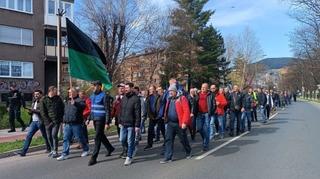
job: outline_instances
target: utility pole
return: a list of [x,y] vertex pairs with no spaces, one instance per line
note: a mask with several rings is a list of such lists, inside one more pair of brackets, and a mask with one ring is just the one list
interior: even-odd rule
[[[61,21],[62,17],[65,13],[65,12],[62,8],[62,6],[60,9],[60,5],[61,1],[59,0],[58,0],[58,4],[57,21],[57,55],[57,87],[58,95],[62,94],[61,93],[61,58],[62,54],[61,43]],[[63,136],[63,129],[61,124],[59,131],[59,137]]]
[[62,17],[65,13],[65,11],[61,8],[60,10],[60,5],[61,1],[59,0],[58,3],[57,23],[57,85],[58,95],[60,95],[61,89],[61,58],[62,54],[61,43],[61,21]]

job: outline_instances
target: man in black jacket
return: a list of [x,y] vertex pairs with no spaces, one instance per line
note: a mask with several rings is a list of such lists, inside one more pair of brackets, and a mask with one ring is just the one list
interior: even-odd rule
[[20,91],[16,89],[16,85],[14,84],[12,84],[10,88],[10,91],[8,95],[8,99],[6,104],[7,110],[9,113],[9,118],[10,130],[8,131],[9,133],[17,131],[15,129],[15,118],[21,124],[22,130],[23,131],[25,131],[26,127],[26,126],[22,120],[21,117],[21,113],[20,109],[22,105],[25,109],[25,103],[23,99],[22,95]]
[[191,114],[190,115],[192,123],[192,124],[189,129],[190,131],[191,138],[194,142],[195,139],[196,131],[196,117],[193,115],[198,112],[196,112],[195,104],[197,101],[196,102],[197,97],[197,93],[195,88],[191,88],[190,90],[190,94],[187,97],[189,104]]
[[263,122],[266,123],[267,121],[266,115],[265,111],[266,111],[267,98],[265,92],[264,94],[264,89],[258,89],[258,105],[260,112],[260,113],[262,117]]
[[242,110],[241,123],[241,132],[244,132],[245,130],[245,122],[247,119],[247,125],[248,131],[251,131],[252,109],[253,102],[252,89],[250,88],[246,94],[244,91],[243,96],[243,103],[242,101],[243,106]]
[[240,133],[240,124],[241,118],[242,100],[242,95],[237,85],[235,85],[234,84],[232,93],[230,93],[228,101],[230,109],[230,114],[231,118],[230,123],[230,131],[229,135],[232,136],[234,136],[234,127],[235,119],[237,122],[236,135],[239,135]]
[[39,129],[45,141],[46,146],[47,148],[47,152],[51,152],[50,149],[50,145],[47,138],[46,131],[44,125],[41,121],[40,118],[41,118],[40,113],[40,100],[42,96],[42,91],[40,90],[35,90],[33,94],[33,101],[31,106],[33,106],[29,109],[30,119],[31,119],[30,122],[29,129],[26,138],[24,142],[23,149],[20,151],[16,153],[22,157],[25,156],[28,150],[33,137],[35,133],[36,133]]
[[60,96],[57,95],[57,88],[54,86],[50,86],[48,90],[48,95],[43,97],[40,102],[40,109],[41,119],[45,126],[47,135],[49,142],[51,150],[51,152],[48,157],[50,157],[54,158],[58,157],[58,134],[61,123],[63,119],[64,111],[64,104]]
[[120,142],[122,143],[123,147],[128,146],[128,151],[126,159],[124,165],[126,166],[131,164],[132,163],[132,159],[135,148],[135,132],[139,132],[140,128],[141,120],[141,103],[139,98],[133,91],[134,84],[132,83],[127,83],[125,86],[125,91],[126,93],[122,100],[121,105],[121,110],[119,118],[120,136]]
[[63,134],[64,132],[63,141],[63,151],[61,156],[57,158],[58,161],[65,160],[69,158],[70,141],[72,140],[73,136],[80,142],[83,150],[81,157],[84,157],[88,155],[89,147],[87,142],[84,136],[82,125],[84,120],[83,117],[83,110],[84,110],[86,106],[85,101],[79,98],[78,93],[74,88],[70,88],[68,91],[69,97],[67,101],[65,103],[65,112],[63,121],[64,125],[64,129]]
[[160,96],[157,93],[155,86],[154,87],[153,85],[149,87],[149,95],[146,99],[146,109],[147,115],[149,119],[148,135],[147,140],[147,146],[143,149],[146,150],[152,148],[153,144],[153,140],[155,137],[155,131],[154,129],[156,125],[158,122],[157,116],[158,114],[157,106],[157,102]]

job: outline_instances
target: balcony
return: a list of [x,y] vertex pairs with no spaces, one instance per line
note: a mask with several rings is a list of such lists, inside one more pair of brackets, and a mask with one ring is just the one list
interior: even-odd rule
[[[45,46],[45,55],[48,57],[57,57],[58,53],[58,51],[57,46]],[[60,57],[64,58],[68,58],[68,48],[64,47],[62,47],[62,53],[61,51],[62,56]]]

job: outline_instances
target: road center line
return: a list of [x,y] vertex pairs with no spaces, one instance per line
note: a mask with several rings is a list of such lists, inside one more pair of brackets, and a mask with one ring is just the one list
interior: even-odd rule
[[[228,141],[227,141],[219,146],[195,158],[195,160],[200,160],[217,151],[227,145],[231,143],[236,140],[237,140],[250,132],[247,131],[238,136],[233,138]],[[270,117],[269,120],[272,119],[277,115],[279,114],[277,113],[276,113]]]

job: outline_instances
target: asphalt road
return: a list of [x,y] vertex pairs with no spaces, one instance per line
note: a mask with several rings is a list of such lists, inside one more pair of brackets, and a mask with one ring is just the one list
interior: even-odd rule
[[[0,160],[0,179],[18,179],[23,178],[42,179],[47,178],[58,179],[63,178],[70,179],[75,178],[79,179],[96,178],[142,179],[146,178],[151,179],[165,178],[172,179],[178,178],[189,179],[187,178],[239,179],[320,179],[320,142],[319,137],[320,115],[320,105],[312,103],[299,102],[289,106],[285,111],[279,111],[278,115],[266,125],[255,123],[252,132],[243,136],[200,160],[195,159],[202,155],[200,141],[200,136],[197,136],[197,141],[192,144],[194,158],[189,160],[184,159],[184,154],[176,137],[175,145],[174,162],[163,165],[158,162],[163,158],[160,154],[161,148],[161,144],[157,144],[155,148],[149,151],[139,151],[132,165],[127,167],[123,166],[124,160],[118,158],[120,151],[119,143],[113,139],[113,143],[117,148],[116,152],[110,157],[104,157],[104,149],[98,159],[99,163],[91,167],[86,166],[90,157],[79,158],[81,151],[73,151],[71,154],[72,158],[65,161],[57,161],[49,158],[41,152],[32,153],[23,158],[17,156],[3,159]],[[211,150],[232,139],[230,138],[224,138],[226,139],[211,143]],[[144,142],[140,148],[144,147]]]

